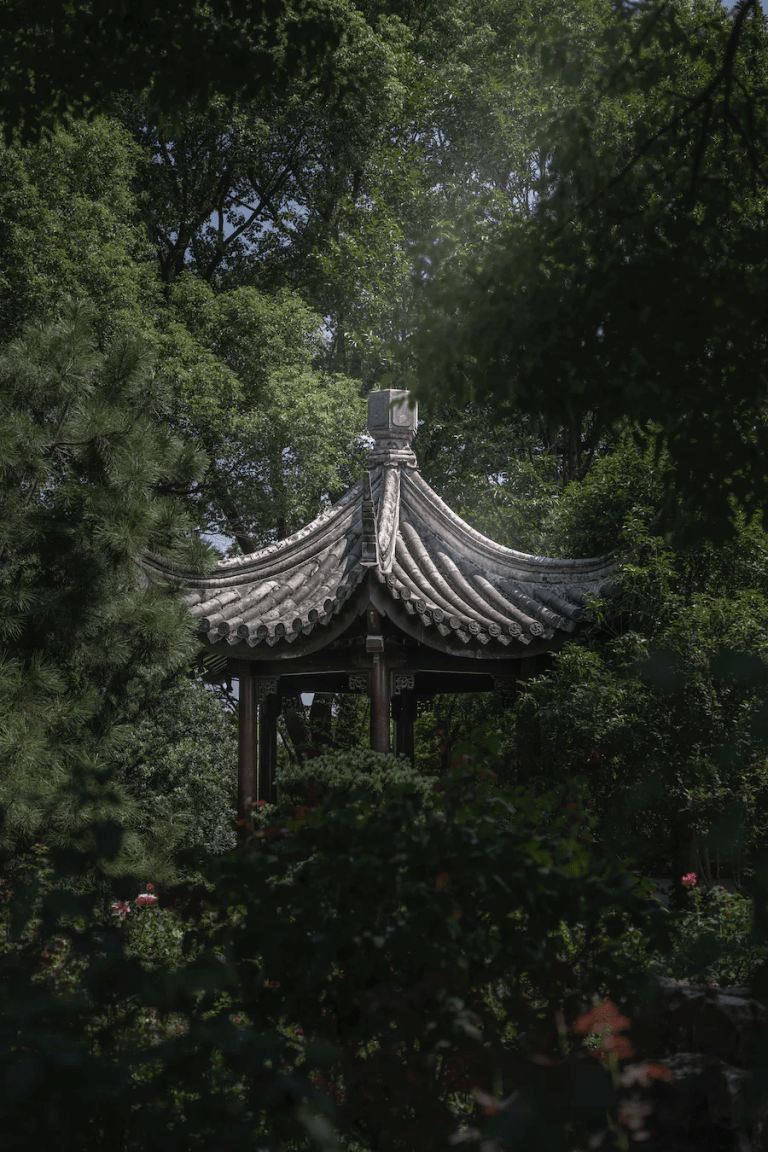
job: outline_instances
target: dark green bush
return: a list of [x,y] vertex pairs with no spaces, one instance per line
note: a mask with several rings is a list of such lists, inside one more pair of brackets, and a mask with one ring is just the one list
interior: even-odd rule
[[[332,1129],[356,1149],[440,1149],[464,1123],[495,1130],[503,1147],[570,1149],[604,1122],[617,1097],[608,1070],[577,1052],[565,1058],[560,1010],[571,1020],[608,988],[614,1000],[632,1004],[643,991],[644,949],[664,934],[667,918],[632,877],[595,856],[587,816],[572,793],[533,800],[522,791],[503,795],[475,770],[443,780],[431,807],[411,785],[330,795],[319,806],[255,831],[249,849],[213,861],[205,887],[159,893],[158,909],[132,906],[123,920],[110,904],[136,898],[135,880],[113,880],[110,896],[73,895],[73,880],[93,863],[88,854],[50,853],[51,872],[43,890],[37,874],[15,884],[0,965],[0,1043],[8,1074],[0,1086],[0,1104],[8,1148],[25,1150],[51,1138],[67,1152],[111,1147],[184,1149],[332,1147]],[[477,1092],[507,1095],[519,1089],[524,1107],[482,1119]],[[181,954],[160,923],[173,907],[196,926]],[[141,946],[153,924],[167,957]],[[55,985],[51,979],[51,941],[63,956]]]
[[233,847],[237,789],[237,734],[233,715],[225,711],[216,696],[200,682],[184,678],[175,682],[143,687],[141,708],[127,733],[118,777],[139,806],[146,827],[167,827],[167,834],[179,849],[199,849],[210,855],[217,855]]

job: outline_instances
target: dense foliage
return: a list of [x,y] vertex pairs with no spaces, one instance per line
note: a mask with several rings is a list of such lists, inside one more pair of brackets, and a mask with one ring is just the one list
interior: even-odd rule
[[447,380],[459,396],[491,400],[503,412],[514,406],[553,422],[567,418],[576,431],[587,413],[595,413],[604,428],[629,416],[643,428],[649,421],[669,452],[674,480],[669,520],[682,504],[706,513],[708,534],[723,534],[732,516],[734,496],[750,514],[766,515],[766,448],[763,284],[766,264],[765,175],[767,21],[758,0],[741,0],[732,10],[700,0],[620,4],[587,53],[576,52],[569,33],[550,47],[564,75],[590,95],[552,119],[539,136],[543,157],[534,186],[535,211],[498,222],[484,248],[445,244],[426,254],[433,307],[417,335],[421,387],[441,394]]
[[235,846],[234,821],[237,786],[237,739],[234,713],[223,711],[221,700],[198,679],[177,675],[173,677],[156,677],[148,684],[145,676],[133,686],[133,709],[126,715],[129,723],[121,750],[116,778],[134,797],[143,827],[162,830],[163,846],[169,857],[181,849],[216,856]]
[[[501,794],[473,771],[448,779],[427,809],[407,783],[376,797],[361,791],[277,822],[255,832],[250,852],[229,854],[210,870],[208,885],[192,896],[150,887],[138,896],[127,878],[113,882],[114,900],[75,895],[60,881],[63,856],[39,860],[31,884],[16,880],[0,958],[4,1056],[16,1070],[2,1082],[2,1109],[11,1148],[31,1148],[45,1133],[65,1149],[101,1149],[108,1143],[185,1148],[335,1146],[331,1133],[337,1127],[351,1148],[440,1148],[455,1130],[473,1121],[512,1148],[528,1138],[563,1150],[605,1130],[606,1118],[619,1104],[611,1076],[557,1020],[572,1022],[592,991],[637,998],[642,988],[642,946],[665,939],[664,917],[643,887],[592,853],[587,821],[574,823],[561,795],[533,804],[524,792]],[[525,1093],[517,1108],[483,1121],[482,1096],[506,1095],[516,1085]],[[185,923],[168,918],[168,904],[181,899]],[[69,853],[68,869],[93,868],[88,858]],[[190,930],[183,951],[177,938],[184,927]]]
[[[5,348],[0,365],[2,384],[2,521],[0,543],[2,609],[2,791],[4,851],[28,847],[41,836],[60,843],[87,829],[67,791],[82,773],[101,784],[100,818],[112,818],[110,772],[120,754],[120,721],[126,717],[128,688],[141,670],[172,670],[194,654],[193,630],[182,606],[166,589],[141,579],[141,560],[147,550],[163,551],[184,564],[207,565],[207,548],[195,539],[181,503],[157,490],[162,484],[188,482],[203,466],[194,445],[171,436],[156,423],[165,399],[151,370],[151,359],[145,343],[132,334],[121,334],[101,349],[97,344],[90,307],[69,302],[57,322],[28,327],[24,335]],[[152,837],[143,835],[129,807],[124,818],[135,827],[123,850],[152,853]]]
[[767,733],[765,703],[768,609],[765,532],[741,521],[735,538],[725,545],[676,550],[657,535],[665,464],[627,438],[611,456],[597,462],[587,478],[563,497],[558,513],[559,529],[570,546],[596,550],[613,536],[620,542],[622,596],[594,606],[594,622],[556,658],[552,673],[527,685],[515,708],[513,760],[517,777],[547,788],[552,779],[584,773],[600,815],[602,838],[633,853],[647,870],[672,860],[677,879],[692,869],[709,874],[709,861],[723,857],[728,874],[738,879],[747,857],[753,860],[765,834]]

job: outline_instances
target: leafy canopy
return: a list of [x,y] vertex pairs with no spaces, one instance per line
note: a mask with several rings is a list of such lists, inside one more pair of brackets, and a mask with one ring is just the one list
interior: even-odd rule
[[148,91],[155,114],[168,116],[190,101],[204,106],[212,95],[252,94],[277,87],[295,71],[310,67],[318,84],[323,77],[329,85],[338,78],[325,67],[330,52],[348,33],[357,13],[342,0],[317,0],[310,6],[278,0],[213,0],[207,3],[171,0],[158,6],[142,0],[91,0],[73,5],[43,0],[32,8],[23,0],[8,0],[0,11],[0,59],[3,77],[3,125],[7,140],[17,130],[30,140],[71,114],[77,116],[107,110],[115,93],[125,90],[137,93]]
[[731,11],[696,0],[619,5],[591,55],[574,53],[569,38],[548,47],[553,62],[579,85],[591,77],[591,93],[541,130],[542,162],[532,215],[501,221],[485,250],[466,252],[446,241],[425,251],[422,270],[429,309],[413,342],[418,354],[420,388],[429,396],[449,386],[457,397],[491,401],[502,414],[514,406],[552,422],[577,423],[592,411],[606,429],[624,417],[647,427],[669,451],[675,503],[706,511],[709,532],[724,531],[733,520],[734,499],[750,514],[764,515],[768,478],[768,424],[765,417],[764,290],[766,271],[766,178],[761,159],[767,137],[768,33],[760,5],[744,0]]

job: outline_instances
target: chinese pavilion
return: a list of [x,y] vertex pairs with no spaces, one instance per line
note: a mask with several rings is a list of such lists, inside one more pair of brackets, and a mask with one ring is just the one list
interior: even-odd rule
[[357,693],[370,697],[370,747],[390,752],[393,719],[395,751],[412,756],[416,700],[447,692],[513,691],[516,680],[533,672],[575,631],[590,596],[614,594],[610,559],[558,560],[525,554],[492,542],[455,515],[422,478],[411,445],[418,423],[417,407],[403,390],[372,392],[368,404],[368,430],[374,441],[367,472],[337,503],[300,531],[255,553],[221,561],[210,576],[194,576],[173,572],[158,556],[147,559],[149,573],[183,582],[185,599],[214,662],[239,682],[239,815],[242,820],[258,798],[273,799],[277,748],[277,718],[283,701],[308,692]]

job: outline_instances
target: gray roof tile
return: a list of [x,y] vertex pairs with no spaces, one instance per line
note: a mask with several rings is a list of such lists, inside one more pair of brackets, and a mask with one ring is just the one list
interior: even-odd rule
[[[584,605],[590,596],[615,594],[613,559],[563,560],[526,554],[495,543],[462,521],[422,479],[410,446],[417,424],[417,408],[407,409],[407,394],[391,391],[385,402],[378,393],[370,429],[375,438],[368,483],[358,482],[331,508],[290,537],[250,555],[221,561],[211,576],[177,572],[158,556],[146,557],[147,572],[184,583],[188,608],[211,645],[246,645],[255,658],[263,648],[264,658],[327,625],[356,593],[362,598],[368,572],[385,588],[393,618],[405,632],[417,625],[422,642],[439,648],[458,639],[467,655],[523,656],[532,640],[543,641],[571,633],[586,616]],[[367,490],[373,511],[363,508]]]

